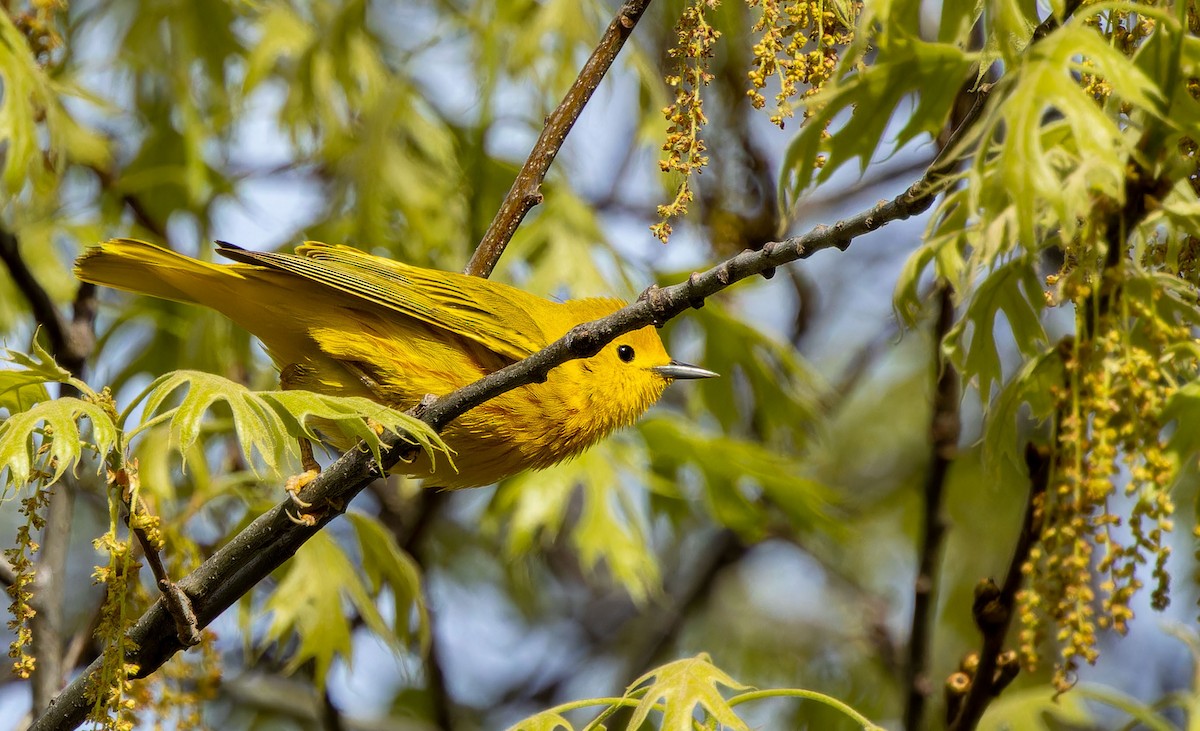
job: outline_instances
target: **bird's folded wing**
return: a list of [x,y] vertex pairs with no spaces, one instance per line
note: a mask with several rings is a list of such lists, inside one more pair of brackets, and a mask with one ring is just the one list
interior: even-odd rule
[[219,241],[218,252],[232,260],[285,271],[357,297],[427,324],[470,339],[503,356],[519,360],[540,349],[548,342],[543,330],[529,313],[540,298],[506,285],[456,273],[423,269],[368,254],[352,247],[309,242],[298,248],[295,253],[250,251]]

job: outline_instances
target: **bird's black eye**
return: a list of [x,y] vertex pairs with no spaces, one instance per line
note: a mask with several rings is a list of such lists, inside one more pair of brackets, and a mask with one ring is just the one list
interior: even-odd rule
[[634,350],[631,346],[622,344],[618,347],[617,352],[618,356],[622,361],[627,363],[632,361],[635,356]]

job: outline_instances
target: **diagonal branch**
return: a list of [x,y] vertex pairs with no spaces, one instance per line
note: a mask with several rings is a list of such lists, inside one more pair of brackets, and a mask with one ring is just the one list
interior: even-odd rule
[[61,353],[66,341],[67,325],[58,308],[49,294],[36,279],[21,254],[17,236],[6,228],[0,230],[0,259],[6,267],[11,278],[28,303],[37,322],[45,332],[51,345],[50,352]]
[[630,0],[621,6],[602,38],[559,105],[547,118],[543,130],[465,269],[468,274],[485,277],[489,275],[526,214],[542,200],[540,188],[549,168],[573,125],[580,115],[649,4],[651,0]]

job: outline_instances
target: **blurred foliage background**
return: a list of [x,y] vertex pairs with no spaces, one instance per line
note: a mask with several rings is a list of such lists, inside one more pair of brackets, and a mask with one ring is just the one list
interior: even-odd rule
[[[641,423],[567,464],[478,490],[433,494],[400,477],[382,482],[209,630],[204,644],[128,691],[127,723],[224,728],[500,728],[564,701],[617,695],[647,670],[703,652],[725,673],[750,686],[808,688],[840,698],[877,723],[899,728],[913,674],[907,657],[927,509],[933,396],[941,368],[963,373],[962,434],[944,480],[945,545],[938,555],[927,672],[932,704],[919,727],[943,728],[942,682],[980,642],[970,606],[977,581],[1007,571],[1030,490],[1019,456],[1030,436],[1080,464],[1097,462],[1095,433],[1071,456],[1060,435],[1062,371],[1049,361],[1063,335],[1099,342],[1097,294],[1112,271],[1123,271],[1118,346],[1152,321],[1177,328],[1142,350],[1168,371],[1129,376],[1176,386],[1116,448],[1130,458],[1096,480],[1152,486],[1104,493],[1078,515],[1120,514],[1171,486],[1181,528],[1146,539],[1129,563],[1146,584],[1156,556],[1173,544],[1174,602],[1152,614],[1150,592],[1129,592],[1133,640],[1098,635],[1099,662],[1078,664],[1041,634],[1031,641],[1044,660],[990,707],[984,728],[1167,728],[1186,722],[1195,706],[1193,541],[1194,458],[1178,441],[1173,468],[1138,477],[1147,443],[1161,447],[1197,413],[1185,385],[1194,378],[1195,268],[1195,77],[1200,76],[1194,3],[1109,3],[1082,10],[1031,51],[1033,28],[1064,9],[1063,2],[696,2],[654,1],[565,143],[533,209],[492,276],[547,297],[626,296],[899,194],[930,165],[978,80],[994,94],[962,146],[979,146],[936,209],[726,291],[664,328],[673,355],[723,373],[722,379],[677,385]],[[379,2],[363,0],[31,0],[0,15],[0,129],[6,269],[0,269],[0,330],[9,349],[28,352],[41,316],[11,265],[19,261],[64,314],[83,303],[69,265],[84,246],[115,235],[136,235],[208,259],[214,238],[261,250],[309,239],[346,243],[417,265],[459,271],[482,236],[528,150],[618,7],[598,0]],[[167,428],[148,430],[132,443],[148,507],[161,518],[168,570],[178,578],[280,498],[281,477],[238,449],[227,412],[213,410],[198,442],[181,452]],[[277,377],[254,339],[208,310],[102,291],[85,381],[111,390],[119,409],[161,374],[189,368],[268,390]],[[92,581],[111,511],[103,476],[86,460],[66,486],[73,496],[62,630],[69,673],[96,657],[105,587]],[[705,160],[674,157],[663,108],[697,112],[687,84],[670,86],[699,27],[721,34],[701,51]],[[776,699],[737,707],[752,728],[854,728],[852,720],[822,704]],[[34,703],[36,675],[0,684],[0,717],[17,717]],[[955,328],[938,331],[934,278],[954,288]],[[1076,350],[1067,372],[1105,372],[1105,352]],[[9,485],[0,535],[15,535],[26,520]],[[1127,223],[1131,249],[1105,263],[1107,234]],[[1083,582],[1104,593],[1102,556],[1087,554]],[[1116,414],[1157,385],[1106,396]],[[1150,196],[1156,215],[1127,220],[1128,201]],[[130,599],[131,619],[155,596],[147,579]],[[670,208],[686,179],[691,210]],[[1167,181],[1150,191],[1129,187],[1132,179]],[[1055,682],[1082,685],[1052,702]],[[10,418],[28,404],[3,401]],[[765,57],[796,60],[780,70]]]

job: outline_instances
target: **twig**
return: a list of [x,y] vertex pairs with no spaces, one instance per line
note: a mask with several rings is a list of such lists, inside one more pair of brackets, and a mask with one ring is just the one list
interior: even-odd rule
[[1051,461],[1049,451],[1031,444],[1027,446],[1025,457],[1031,483],[1022,527],[1002,586],[997,587],[990,579],[981,582],[976,591],[976,598],[973,610],[975,620],[983,635],[982,647],[969,689],[956,716],[949,725],[948,731],[967,731],[974,729],[988,704],[1012,677],[998,677],[997,670],[1016,601],[1016,596],[1023,578],[1022,569],[1040,532],[1040,505],[1049,481]]
[[164,565],[159,551],[138,518],[148,515],[148,510],[139,498],[135,504],[131,499],[129,471],[116,477],[126,510],[125,523],[137,538],[169,612],[174,622],[177,637],[183,646],[190,647],[199,644],[201,640],[201,633],[189,598],[170,577]]
[[919,567],[914,589],[914,604],[905,675],[907,694],[903,728],[916,731],[924,714],[925,704],[933,689],[928,667],[932,630],[931,616],[936,595],[937,567],[946,526],[942,511],[943,495],[948,468],[956,454],[961,425],[959,410],[960,386],[957,370],[943,357],[942,343],[954,324],[953,289],[946,281],[939,281],[936,288],[939,311],[933,336],[934,354],[933,361],[936,393],[929,431],[931,441],[932,457],[924,483],[924,509]]
[[6,229],[0,229],[0,259],[5,265],[13,281],[28,303],[37,322],[45,332],[51,345],[51,353],[65,346],[67,326],[57,307],[46,290],[37,281],[20,253],[19,242],[15,234]]
[[489,275],[525,215],[542,200],[540,187],[565,138],[649,4],[650,0],[630,0],[621,7],[560,104],[547,118],[542,132],[465,269],[465,273],[485,277]]

